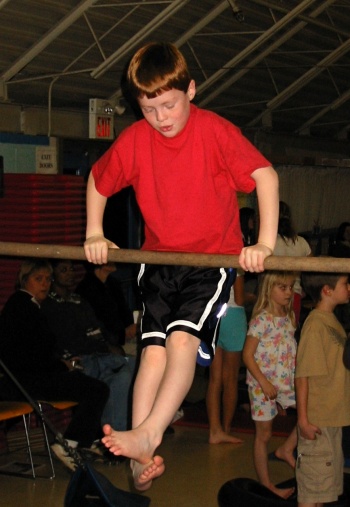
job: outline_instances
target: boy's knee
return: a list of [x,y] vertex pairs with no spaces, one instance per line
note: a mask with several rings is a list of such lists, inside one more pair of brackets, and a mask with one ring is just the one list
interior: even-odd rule
[[167,346],[171,346],[173,345],[177,347],[178,348],[182,347],[187,348],[192,345],[196,350],[200,344],[200,339],[194,336],[189,333],[182,331],[173,331],[175,332],[171,333],[167,339]]
[[148,345],[142,349],[141,357],[142,361],[150,361],[152,362],[161,360],[165,356],[166,352],[165,351],[165,347],[158,345]]

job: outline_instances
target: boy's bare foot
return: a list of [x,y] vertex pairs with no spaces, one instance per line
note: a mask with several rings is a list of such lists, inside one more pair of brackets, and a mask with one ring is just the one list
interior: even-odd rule
[[103,426],[103,431],[105,435],[101,440],[104,445],[108,448],[111,453],[124,456],[134,460],[143,465],[150,463],[153,459],[154,452],[160,443],[160,439],[159,441],[152,440],[147,430],[140,427],[129,431],[116,431],[109,425],[107,424]]
[[271,483],[269,487],[268,485],[268,489],[280,497],[284,499],[286,499],[288,498],[294,493],[295,489],[294,487],[288,488],[278,488],[272,484]]
[[215,432],[216,433],[210,432],[209,439],[209,443],[212,444],[219,444],[224,443],[239,444],[244,442],[240,439],[233,436],[228,433],[227,433],[222,430],[223,431]]
[[163,459],[161,456],[155,456],[150,462],[146,464],[142,464],[134,460],[131,460],[130,464],[132,471],[134,481],[134,485],[137,490],[142,491],[146,491],[151,487],[153,479],[157,478],[164,473],[165,467]]
[[294,456],[294,450],[290,450],[286,449],[282,446],[282,447],[277,448],[274,453],[277,458],[286,462],[287,463],[294,469],[296,464],[296,460]]

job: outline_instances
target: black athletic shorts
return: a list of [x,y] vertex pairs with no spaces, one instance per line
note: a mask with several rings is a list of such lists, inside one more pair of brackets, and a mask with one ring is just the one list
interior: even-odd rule
[[203,351],[203,356],[210,355],[210,361],[214,355],[217,338],[217,330],[219,321],[229,297],[230,289],[234,281],[236,272],[234,269],[193,267],[164,265],[147,265],[143,264],[140,269],[138,280],[144,306],[141,328],[142,336],[141,346],[156,345],[165,346],[165,340],[173,331],[184,331],[197,337],[202,341],[199,351],[199,355]]

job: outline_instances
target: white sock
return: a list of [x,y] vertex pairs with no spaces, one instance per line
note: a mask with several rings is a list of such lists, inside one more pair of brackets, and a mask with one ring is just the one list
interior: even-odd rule
[[73,440],[66,439],[67,442],[69,446],[73,448],[73,449],[77,448],[78,444],[78,442]]

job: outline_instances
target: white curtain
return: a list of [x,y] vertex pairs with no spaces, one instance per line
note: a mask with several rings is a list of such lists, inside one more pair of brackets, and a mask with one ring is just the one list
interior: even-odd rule
[[311,231],[316,223],[323,229],[336,229],[344,221],[350,221],[350,168],[324,167],[286,166],[274,166],[279,175],[280,185],[280,199],[286,202],[291,208],[293,224],[298,232]]

